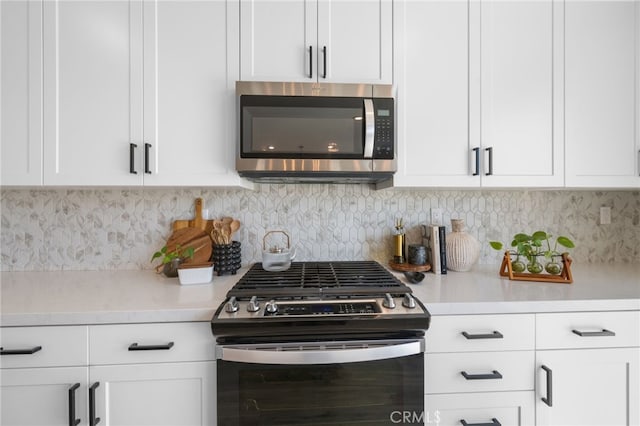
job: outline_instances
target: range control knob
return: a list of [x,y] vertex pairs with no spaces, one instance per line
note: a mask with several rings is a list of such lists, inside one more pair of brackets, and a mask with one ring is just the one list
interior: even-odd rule
[[265,309],[267,313],[273,314],[277,312],[278,310],[278,306],[275,300],[271,300],[265,304]]
[[396,306],[392,296],[388,293],[386,293],[385,296],[385,298],[382,303],[383,307],[390,309],[394,309]]
[[259,311],[260,307],[259,308],[259,303],[257,300],[257,296],[252,296],[249,302],[248,301],[247,310],[249,312],[255,312]]
[[228,313],[233,313],[237,312],[239,308],[239,304],[235,296],[234,296],[230,298],[230,300],[226,303],[225,307],[225,311]]
[[414,298],[411,294],[407,293],[404,296],[402,304],[405,307],[409,309],[413,309],[416,307],[416,303]]

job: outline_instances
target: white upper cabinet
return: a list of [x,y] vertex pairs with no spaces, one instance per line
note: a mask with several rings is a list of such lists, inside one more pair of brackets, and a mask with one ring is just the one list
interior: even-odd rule
[[234,168],[235,152],[234,85],[239,76],[238,3],[233,1],[121,1],[99,0],[83,2],[72,0],[52,0],[38,6],[38,2],[3,2],[2,51],[2,167],[2,185],[136,186],[141,185],[186,186],[232,186],[242,184]]
[[565,52],[566,154],[566,185],[573,187],[605,187],[640,188],[640,2],[636,0],[615,1],[572,1],[566,3],[565,20],[566,48]]
[[562,135],[558,122],[559,112],[554,109],[554,102],[561,79],[561,51],[556,47],[562,44],[556,31],[562,21],[560,5],[550,0],[526,2],[483,1],[479,2],[397,2],[395,14],[396,72],[398,88],[398,136],[399,170],[393,182],[400,186],[476,187],[563,186]]
[[392,83],[392,0],[276,0],[272,1],[252,0],[240,0],[241,80],[257,81],[368,83]]
[[145,2],[144,19],[144,140],[141,145],[145,152],[140,151],[145,162],[139,170],[144,173],[144,185],[175,185],[198,186],[237,185],[241,181],[235,170],[235,82],[238,76],[237,2],[235,8],[223,1],[163,1]]
[[[45,1],[44,7],[44,182],[48,185],[134,185],[142,183],[139,151],[130,150],[130,144],[140,145],[142,141],[141,115],[142,111],[142,4],[138,2],[120,1]],[[138,174],[130,173],[130,153],[132,170],[138,170]]]
[[42,110],[42,3],[38,1],[1,1],[0,5],[1,77],[0,90],[1,110],[0,135],[0,185],[42,185]]
[[[472,28],[471,40],[475,40],[471,47],[472,56],[470,104],[471,130],[471,146],[480,148],[482,160],[481,185],[507,187],[513,186],[550,187],[562,186],[564,182],[561,122],[554,115],[554,94],[561,93],[562,71],[562,57],[559,53],[562,3],[549,0],[535,1],[485,1],[471,4]],[[480,15],[479,21],[472,18],[477,11]]]

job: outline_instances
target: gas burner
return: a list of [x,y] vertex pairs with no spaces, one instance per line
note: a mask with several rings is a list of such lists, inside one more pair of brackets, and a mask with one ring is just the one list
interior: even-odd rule
[[212,320],[212,330],[219,343],[247,339],[254,341],[268,341],[291,337],[298,339],[316,339],[320,337],[335,339],[361,337],[388,337],[398,338],[409,335],[422,335],[431,322],[429,313],[422,303],[412,295],[412,290],[376,261],[336,261],[332,262],[294,262],[286,272],[266,272],[260,263],[254,264],[227,294],[227,299],[218,308]]

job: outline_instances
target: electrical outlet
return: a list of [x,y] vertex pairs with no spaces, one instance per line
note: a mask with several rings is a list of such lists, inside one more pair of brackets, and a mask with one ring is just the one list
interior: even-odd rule
[[440,225],[442,225],[443,219],[443,212],[441,208],[431,208],[431,224]]
[[602,206],[600,209],[600,225],[604,225],[611,224],[611,209],[610,207]]

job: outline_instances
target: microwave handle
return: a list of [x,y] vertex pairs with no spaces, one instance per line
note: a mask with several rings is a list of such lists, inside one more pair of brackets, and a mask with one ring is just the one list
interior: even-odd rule
[[373,100],[371,99],[364,99],[365,123],[364,157],[365,158],[372,158],[373,154],[375,134],[375,118]]

